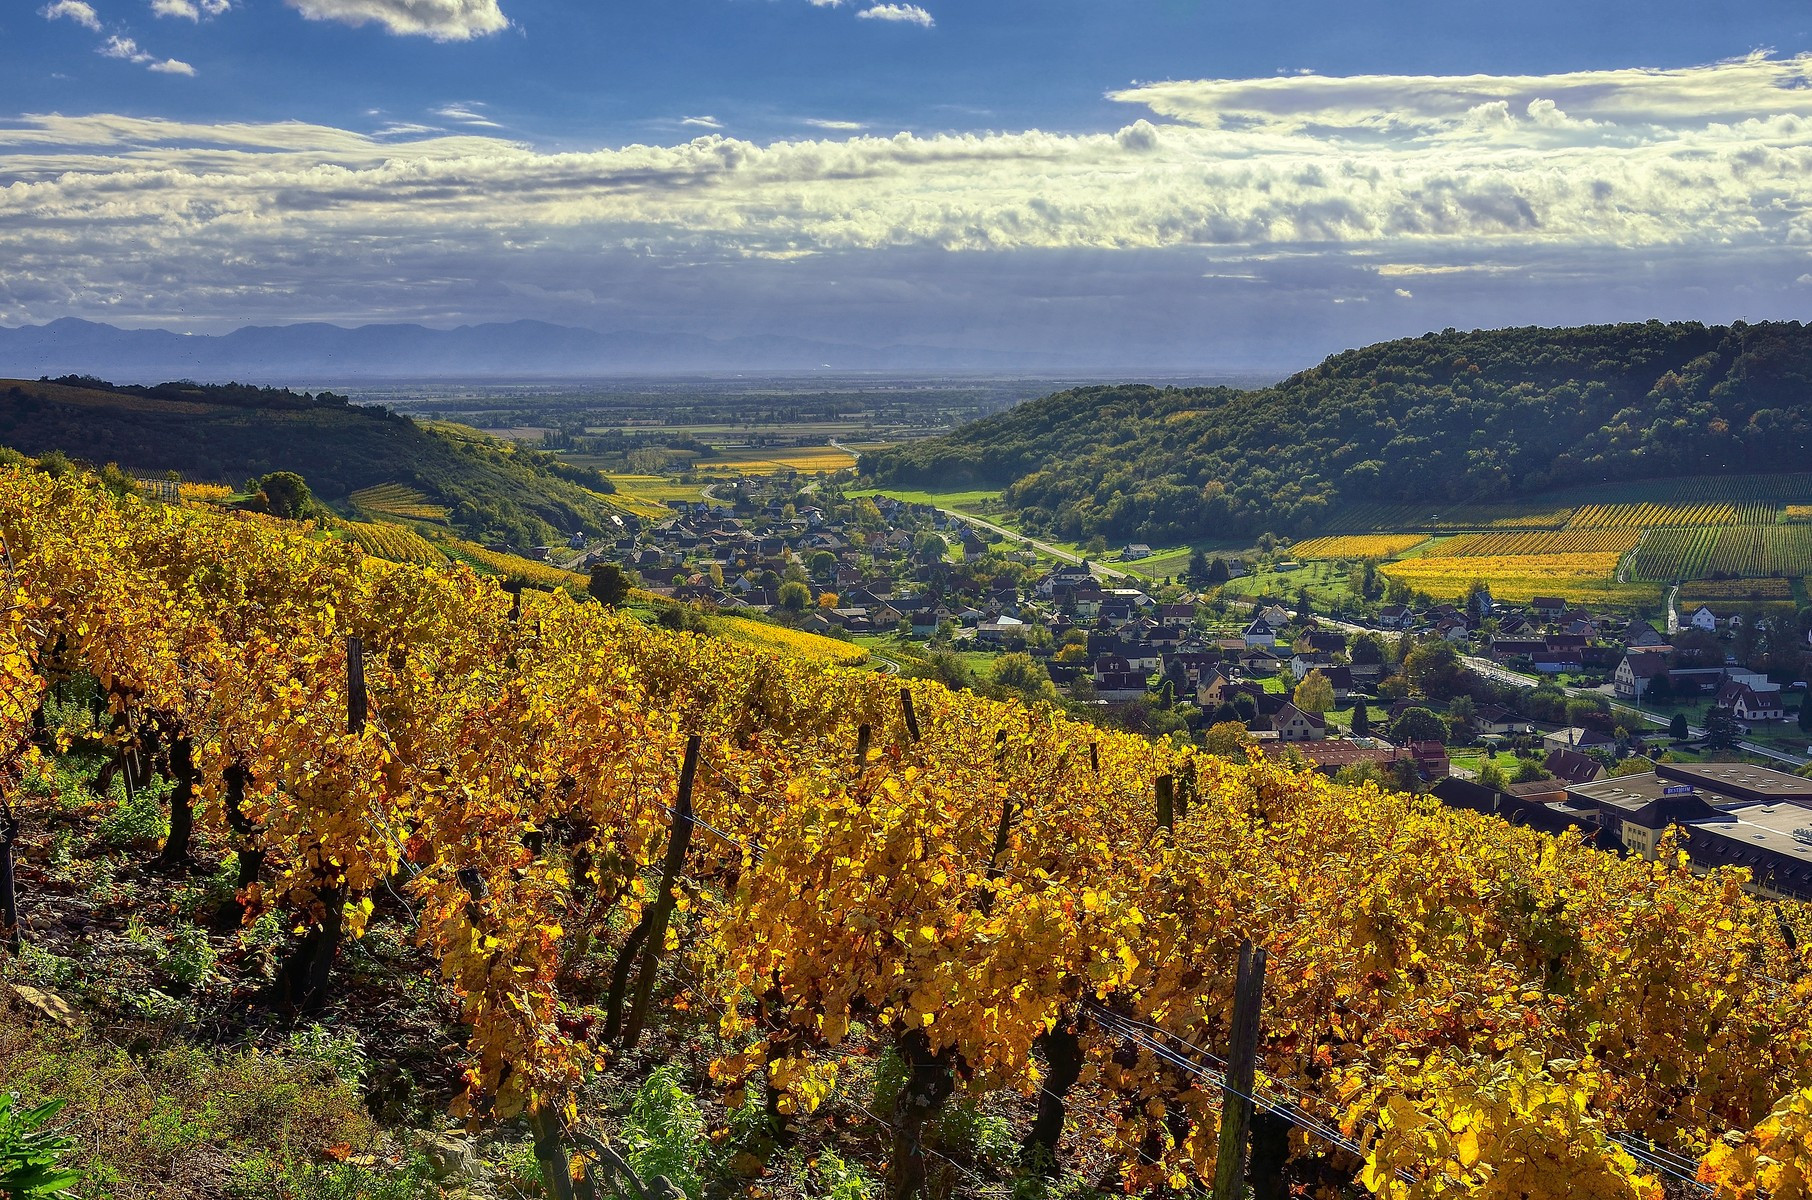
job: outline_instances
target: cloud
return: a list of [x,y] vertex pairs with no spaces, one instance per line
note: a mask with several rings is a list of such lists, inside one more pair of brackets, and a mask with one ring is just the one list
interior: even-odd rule
[[[116,303],[241,313],[295,303],[293,295],[372,296],[385,313],[410,313],[410,303],[494,305],[489,279],[609,296],[629,262],[665,279],[757,278],[755,263],[817,264],[912,261],[932,295],[939,265],[973,273],[1043,268],[1044,295],[1027,279],[1023,303],[1048,312],[1073,288],[1124,296],[1139,290],[1129,273],[1162,269],[1173,287],[1259,288],[1209,276],[1301,277],[1324,313],[1334,298],[1387,297],[1400,285],[1424,305],[1509,289],[1599,320],[1590,296],[1656,296],[1657,311],[1684,302],[1654,281],[1691,291],[1693,273],[1747,272],[1792,295],[1812,244],[1812,93],[1777,83],[1804,75],[1807,59],[1745,60],[1679,72],[1608,72],[1620,82],[1586,89],[1564,74],[1536,84],[1408,78],[1397,97],[1368,83],[1369,111],[1348,92],[1332,107],[1324,77],[1290,76],[1256,99],[1180,120],[1184,84],[1131,90],[1149,110],[1117,131],[876,136],[843,129],[766,145],[713,133],[680,143],[550,152],[501,136],[481,106],[449,103],[440,112],[460,133],[393,125],[376,135],[299,122],[215,124],[109,115],[24,117],[0,126],[0,313],[61,315],[56,303],[100,314]],[[1695,119],[1677,101],[1682,88],[1715,101]],[[617,324],[635,325],[635,293],[624,292]],[[1221,93],[1273,85],[1270,79],[1214,83]],[[467,280],[472,300],[445,300],[449,280]],[[885,304],[886,274],[877,267],[876,305]],[[146,53],[121,37],[124,57]]]
[[108,57],[128,60],[135,62],[147,62],[153,57],[142,51],[134,39],[111,34],[96,52]]
[[436,41],[462,41],[497,33],[508,27],[510,23],[499,8],[498,0],[285,0],[289,5],[309,20],[335,21],[355,26],[376,23],[392,34],[424,36]]
[[1394,289],[1394,294],[1401,298],[1413,298],[1413,292],[1407,289],[1399,287]]
[[192,77],[196,75],[196,71],[193,66],[180,60],[170,59],[166,59],[150,63],[147,69],[153,72],[168,74],[175,74]]
[[481,102],[447,104],[432,111],[437,115],[472,127],[500,129],[504,126],[477,110],[485,107]]
[[40,10],[40,15],[49,20],[62,19],[71,20],[95,32],[101,31],[102,26],[96,10],[83,0],[56,0]]
[[222,15],[231,8],[231,0],[150,0],[154,16],[184,18],[198,23],[204,14],[211,17]]
[[814,118],[804,118],[803,123],[812,127],[829,131],[859,131],[865,128],[864,123],[852,121]]
[[816,7],[839,7],[845,0],[810,0],[811,4]]
[[935,23],[930,13],[918,5],[897,3],[882,3],[857,12],[858,18],[915,24],[927,28],[933,27]]
[[716,130],[724,128],[723,123],[715,117],[710,115],[698,115],[696,116],[686,116],[680,119],[680,124],[684,126],[693,126]]

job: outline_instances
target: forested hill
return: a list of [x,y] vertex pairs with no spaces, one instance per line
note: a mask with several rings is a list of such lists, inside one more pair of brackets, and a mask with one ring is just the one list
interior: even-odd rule
[[1718,327],[1654,322],[1566,329],[1523,328],[1430,334],[1343,353],[1260,391],[1094,386],[1054,395],[924,442],[863,457],[863,470],[887,485],[1000,484],[1028,527],[1076,540],[1096,535],[1157,543],[1225,534],[1308,533],[1343,502],[1361,500],[1450,503],[1524,496],[1572,483],[1694,474],[1805,470],[1812,464],[1812,327],[1793,322]]
[[446,508],[448,523],[474,539],[535,546],[582,529],[599,532],[614,511],[600,494],[610,485],[594,472],[582,472],[538,452],[515,449],[476,434],[424,426],[381,407],[352,405],[345,396],[233,385],[166,384],[154,387],[117,386],[85,376],[51,381],[0,380],[0,443],[32,456],[54,450],[98,465],[111,462],[140,475],[176,470],[187,479],[232,484],[279,469],[303,475],[320,498],[338,506],[355,490],[394,482],[421,491],[432,504]]

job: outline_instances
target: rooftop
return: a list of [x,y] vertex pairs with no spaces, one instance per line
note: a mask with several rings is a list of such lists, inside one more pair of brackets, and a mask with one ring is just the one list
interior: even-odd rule
[[1656,773],[1665,780],[1692,785],[1738,799],[1761,802],[1791,801],[1812,807],[1812,781],[1767,768],[1744,763],[1663,763],[1658,765]]

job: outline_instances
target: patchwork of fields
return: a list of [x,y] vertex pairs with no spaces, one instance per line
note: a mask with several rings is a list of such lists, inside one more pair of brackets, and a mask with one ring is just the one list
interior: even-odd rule
[[[1525,600],[1532,594],[1559,592],[1570,600],[1617,604],[1653,604],[1668,584],[1701,582],[1707,602],[1793,601],[1794,583],[1812,576],[1812,473],[1631,482],[1570,489],[1523,504],[1423,506],[1372,504],[1348,506],[1327,523],[1330,534],[1295,544],[1289,553],[1301,559],[1381,559],[1383,573],[1438,598],[1458,595],[1474,580],[1484,579],[1503,600]],[[1774,581],[1767,589],[1745,584],[1745,580]]]

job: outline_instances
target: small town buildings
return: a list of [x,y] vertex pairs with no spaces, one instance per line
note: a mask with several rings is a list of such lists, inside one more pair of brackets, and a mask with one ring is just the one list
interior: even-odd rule
[[1321,714],[1304,711],[1287,702],[1272,719],[1272,726],[1281,742],[1321,741],[1327,737],[1327,727],[1325,718]]

